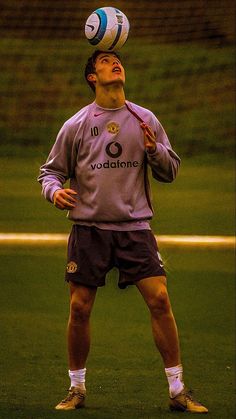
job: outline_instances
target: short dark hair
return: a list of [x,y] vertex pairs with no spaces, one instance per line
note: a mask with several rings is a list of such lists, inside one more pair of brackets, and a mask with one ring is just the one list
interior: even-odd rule
[[95,87],[94,83],[88,80],[87,78],[89,74],[95,73],[95,65],[97,57],[102,53],[109,53],[115,55],[120,61],[120,58],[118,54],[116,52],[112,51],[105,51],[95,50],[93,54],[89,57],[87,63],[85,67],[84,75],[86,80],[88,84],[95,93]]

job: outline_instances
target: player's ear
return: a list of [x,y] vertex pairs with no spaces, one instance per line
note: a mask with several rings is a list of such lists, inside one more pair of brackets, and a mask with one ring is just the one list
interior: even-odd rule
[[96,77],[94,73],[91,73],[87,75],[87,78],[88,82],[93,84],[94,85],[94,89],[93,90],[95,89],[96,81]]
[[88,74],[87,79],[89,82],[96,82],[96,78],[95,74],[91,73],[92,74]]

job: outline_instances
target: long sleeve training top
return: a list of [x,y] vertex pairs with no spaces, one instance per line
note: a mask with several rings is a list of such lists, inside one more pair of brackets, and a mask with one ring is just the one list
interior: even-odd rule
[[[56,141],[45,164],[41,166],[38,179],[42,186],[42,192],[46,199],[52,202],[55,191],[62,188],[66,181],[70,178],[70,188],[75,190],[78,195],[76,207],[69,211],[68,218],[79,224],[108,226],[133,226],[125,229],[136,229],[143,228],[153,215],[149,192],[149,185],[146,166],[150,166],[153,178],[161,182],[171,182],[175,179],[180,163],[180,158],[173,150],[166,134],[161,124],[152,112],[127,100],[125,105],[120,108],[114,109],[101,108],[94,102],[85,107],[65,122],[58,134]],[[130,110],[137,114],[154,131],[156,138],[156,151],[151,154],[146,151],[144,145],[144,134],[140,126],[140,122]]]

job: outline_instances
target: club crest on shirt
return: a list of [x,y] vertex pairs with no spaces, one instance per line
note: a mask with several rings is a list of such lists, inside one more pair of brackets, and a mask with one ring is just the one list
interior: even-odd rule
[[106,127],[108,132],[112,134],[117,134],[119,132],[120,128],[120,127],[117,123],[112,121],[113,122],[109,122]]
[[70,261],[67,265],[66,270],[68,273],[74,273],[76,272],[78,267],[76,263],[74,261]]

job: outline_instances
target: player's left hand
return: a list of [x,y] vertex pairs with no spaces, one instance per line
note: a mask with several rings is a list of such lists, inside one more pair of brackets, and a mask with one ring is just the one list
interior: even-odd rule
[[154,133],[150,127],[146,124],[144,122],[140,124],[140,125],[144,133],[144,145],[148,153],[154,153],[156,150],[156,138]]

